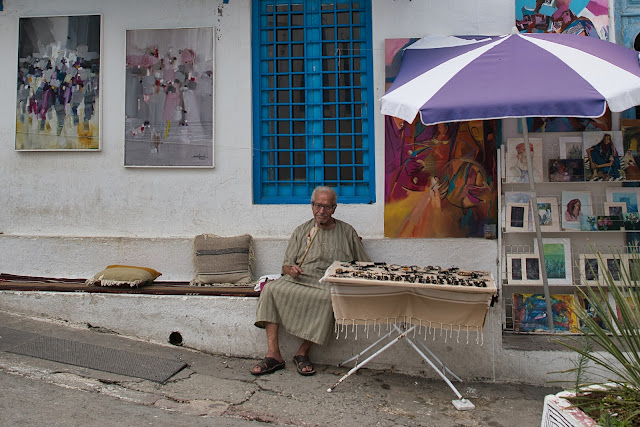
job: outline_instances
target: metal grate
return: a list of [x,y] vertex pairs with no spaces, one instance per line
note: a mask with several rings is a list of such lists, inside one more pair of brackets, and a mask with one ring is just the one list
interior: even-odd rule
[[325,185],[335,187],[342,202],[368,203],[375,201],[373,140],[373,97],[371,72],[372,66],[370,0],[349,1],[305,0],[262,0],[254,2],[254,56],[254,86],[255,90],[254,113],[254,202],[259,203],[307,203],[314,186]]

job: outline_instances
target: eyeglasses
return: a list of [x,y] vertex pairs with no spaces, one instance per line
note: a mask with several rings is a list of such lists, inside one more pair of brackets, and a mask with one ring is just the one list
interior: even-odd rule
[[311,205],[313,209],[315,209],[319,210],[323,209],[326,211],[331,211],[335,209],[336,207],[336,205],[328,205],[320,204],[312,202]]

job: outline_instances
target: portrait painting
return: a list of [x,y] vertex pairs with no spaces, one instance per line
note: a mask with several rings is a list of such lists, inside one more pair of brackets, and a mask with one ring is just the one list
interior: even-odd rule
[[77,16],[33,17],[18,18],[18,54],[15,149],[22,151],[99,151],[101,147],[101,39],[102,15],[81,15]]
[[[404,238],[485,237],[485,230],[497,224],[498,209],[496,151],[496,142],[499,138],[499,120],[444,123],[425,127],[418,118],[410,123],[385,115],[385,190],[384,237]],[[386,84],[391,85],[397,72],[397,64],[404,48],[414,42],[414,39],[392,39],[385,42],[385,54]]]
[[565,230],[581,230],[581,218],[584,216],[588,216],[592,215],[592,208],[591,193],[589,192],[575,191],[562,191],[561,207],[562,227]]
[[[525,183],[529,182],[528,167],[526,156],[524,138],[508,138],[507,143],[507,147],[505,155],[505,169],[506,167],[505,178],[506,182],[515,183]],[[533,168],[534,182],[543,182],[542,142],[542,138],[529,138],[531,159]]]
[[[570,239],[566,238],[543,238],[543,250],[548,283],[550,285],[568,285],[572,284],[573,275],[572,271],[571,252],[571,246]],[[538,245],[534,243],[534,252],[538,254]]]
[[560,159],[583,159],[583,154],[582,137],[559,137],[559,147]]
[[548,176],[550,182],[569,182],[584,181],[584,161],[581,159],[548,159]]
[[125,133],[124,166],[129,167],[214,167],[214,108],[213,96],[214,82],[214,31],[212,27],[200,28],[152,29],[126,30],[125,102]]
[[625,204],[627,213],[638,213],[638,197],[640,193],[638,187],[621,187],[623,188],[608,187],[606,190],[606,196],[607,202],[621,202]]
[[[513,316],[514,332],[525,333],[545,333],[549,332],[549,323],[547,315],[547,308],[544,294],[513,294]],[[574,295],[570,294],[557,294],[555,295],[550,295],[551,309],[553,319],[554,331],[557,333],[578,333],[578,322],[574,307],[575,301]]]
[[625,172],[623,162],[623,155],[622,132],[618,131],[603,132],[597,131],[583,133],[583,151],[585,170],[585,180],[602,181],[619,181],[625,179]]
[[639,150],[640,138],[640,120],[636,119],[621,119],[621,128],[623,143],[623,151],[624,149],[623,160],[626,180],[640,180],[640,154]]

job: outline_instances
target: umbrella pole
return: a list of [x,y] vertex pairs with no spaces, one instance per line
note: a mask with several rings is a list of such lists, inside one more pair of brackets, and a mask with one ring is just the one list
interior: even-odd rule
[[525,152],[527,163],[530,188],[530,198],[532,205],[532,215],[534,220],[539,259],[539,267],[543,282],[549,328],[550,333],[554,333],[553,313],[552,313],[546,266],[544,258],[543,244],[540,226],[540,221],[537,209],[537,198],[534,179],[534,174],[531,156],[531,147],[529,139],[526,118],[520,117],[525,144]]

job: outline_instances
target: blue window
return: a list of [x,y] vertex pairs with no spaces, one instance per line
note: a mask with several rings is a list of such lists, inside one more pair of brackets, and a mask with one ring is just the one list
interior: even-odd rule
[[254,0],[253,5],[253,71],[254,103],[253,118],[254,134],[253,155],[255,203],[308,203],[311,192],[318,184],[334,187],[343,203],[370,203],[375,201],[374,174],[373,97],[371,31],[371,0]]

